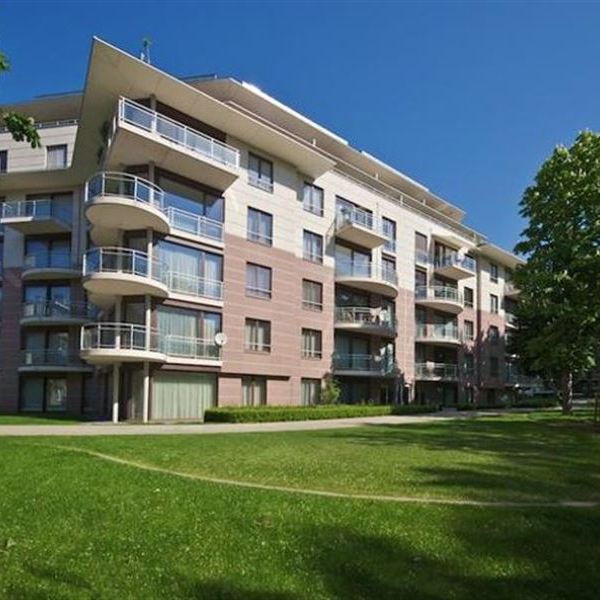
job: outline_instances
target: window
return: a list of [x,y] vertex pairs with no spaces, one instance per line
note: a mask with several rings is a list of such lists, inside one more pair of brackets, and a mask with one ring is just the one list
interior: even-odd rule
[[271,349],[271,325],[270,321],[247,318],[245,322],[245,346],[247,350],[270,353]]
[[498,281],[498,265],[494,263],[490,263],[490,280],[495,283],[499,282]]
[[467,307],[472,307],[474,306],[474,302],[473,289],[469,287],[464,287],[463,291],[464,299],[464,305]]
[[7,171],[8,155],[8,151],[6,150],[0,150],[0,173],[6,173]]
[[395,282],[396,278],[396,264],[394,259],[383,257],[382,260],[382,276],[385,281]]
[[495,313],[496,315],[499,311],[499,305],[498,296],[493,294],[490,294],[490,309],[491,313]]
[[305,182],[303,188],[303,206],[305,210],[319,216],[323,216],[324,204],[324,194],[323,189],[312,184]]
[[427,236],[418,232],[415,232],[415,262],[419,264],[428,264],[429,260],[428,255],[428,240]]
[[489,339],[492,343],[496,343],[498,342],[500,337],[499,334],[499,330],[497,326],[490,326],[489,329],[489,334],[488,332]]
[[396,249],[396,223],[392,220],[382,216],[382,230],[385,237],[387,238],[384,244],[383,249],[388,252],[395,253]]
[[251,263],[247,263],[246,268],[246,295],[266,299],[270,299],[272,294],[272,272],[271,268]]
[[273,218],[271,214],[250,207],[248,208],[247,223],[247,239],[254,242],[260,243],[267,246],[272,246],[272,236]]
[[20,409],[25,412],[61,412],[66,409],[67,387],[66,379],[61,377],[35,377],[31,378],[23,378],[21,386]]
[[269,192],[273,192],[273,163],[250,152],[248,166],[249,183],[254,186]]
[[253,376],[242,377],[242,406],[257,406],[266,405],[267,401],[267,381],[265,377]]
[[59,145],[47,146],[47,152],[46,169],[61,169],[67,167],[67,146],[68,145],[64,144]]
[[314,405],[319,403],[321,388],[321,381],[318,379],[307,379],[303,378],[301,381],[301,405]]
[[474,338],[474,325],[473,321],[467,320],[464,321],[464,326],[465,336],[467,340],[473,340]]
[[468,376],[472,376],[474,373],[474,358],[473,354],[464,354],[464,362],[465,372]]
[[67,268],[71,268],[71,262],[70,241],[67,239],[41,239],[31,238],[25,240],[25,258],[24,260],[26,268],[46,268],[50,267]]
[[78,313],[72,312],[71,297],[71,289],[69,285],[57,284],[29,284],[24,287],[23,296],[23,317],[65,317],[74,316]]
[[496,357],[490,357],[490,376],[493,377],[498,377],[499,375],[499,359]]
[[323,238],[321,235],[305,230],[303,232],[303,258],[312,262],[321,263],[323,262]]
[[323,287],[322,283],[309,280],[303,279],[302,284],[302,305],[304,309],[318,311],[322,311],[323,307]]
[[302,328],[302,358],[313,358],[320,359],[322,356],[322,333],[318,330],[308,329]]

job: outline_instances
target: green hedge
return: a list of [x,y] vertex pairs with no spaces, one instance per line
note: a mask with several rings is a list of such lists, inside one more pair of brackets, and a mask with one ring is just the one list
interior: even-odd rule
[[204,421],[215,423],[236,423],[290,421],[328,419],[375,416],[430,413],[437,411],[436,407],[416,405],[397,406],[383,405],[363,405],[330,404],[326,405],[304,406],[273,406],[251,407],[224,407],[205,410]]
[[491,404],[482,404],[478,405],[463,403],[457,405],[457,410],[463,411],[484,410],[493,410],[513,408],[546,408],[558,406],[557,398],[537,397],[532,398],[524,398],[507,402],[498,402]]

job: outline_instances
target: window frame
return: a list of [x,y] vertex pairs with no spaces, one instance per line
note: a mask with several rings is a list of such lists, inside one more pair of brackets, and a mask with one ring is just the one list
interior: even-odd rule
[[0,149],[0,173],[7,173],[8,171],[8,149]]
[[[250,317],[246,317],[244,323],[244,349],[249,352],[264,354],[270,354],[272,347],[272,328],[270,320],[260,319]],[[258,344],[247,339],[248,327],[249,323],[255,327],[259,324],[267,324],[268,342],[259,346]]]
[[[316,264],[323,264],[324,254],[324,239],[323,235],[314,232],[303,228],[303,238],[302,242],[303,254],[303,259]],[[320,241],[320,254],[316,254],[307,255],[306,244],[307,236],[312,236]]]
[[499,314],[499,299],[498,295],[490,293],[490,313],[495,314]]
[[[317,312],[323,312],[323,283],[308,279],[302,278],[302,309]],[[305,284],[309,284],[312,286],[317,286],[318,291],[319,289],[320,302],[316,302],[305,297]]]
[[[302,359],[317,360],[321,360],[323,355],[323,339],[322,330],[312,328],[302,327],[301,330],[301,355]],[[305,335],[312,335],[315,334],[315,340],[317,341],[315,350],[306,347],[305,340]]]
[[[324,213],[324,189],[312,183],[305,180],[303,183],[302,196],[303,210],[320,217],[323,217]],[[316,190],[320,192],[320,205],[316,211],[313,192]],[[308,188],[310,191],[310,201],[307,206],[307,202],[306,193]]]
[[[62,144],[55,144],[46,146],[46,169],[56,170],[61,169],[66,169],[68,166],[68,144],[64,143]],[[61,166],[51,166],[49,163],[49,159],[51,151],[56,151],[60,149],[64,152],[64,164]]]
[[[246,263],[246,277],[245,292],[246,296],[266,300],[271,300],[272,296],[273,280],[273,271],[271,267],[248,261]],[[255,278],[257,282],[260,279],[259,274],[263,271],[268,274],[268,281],[269,287],[264,289],[257,286],[249,286],[249,276],[253,268],[256,269],[256,274]]]
[[490,262],[490,281],[493,283],[498,283],[499,273],[499,267],[497,263]]
[[[246,240],[269,247],[273,247],[273,214],[254,207],[248,206],[247,208],[246,231],[247,229]],[[260,232],[253,231],[250,227],[250,222],[251,214],[256,214],[259,222],[259,230],[262,217],[263,218],[268,218],[269,226],[269,236],[262,236]]]
[[[464,286],[463,288],[463,292],[464,306],[466,307],[473,308],[474,306],[474,289],[468,286]],[[470,295],[470,299],[468,300],[466,295]]]
[[[272,194],[274,190],[274,162],[253,152],[248,152],[248,184],[252,186]],[[258,171],[256,172],[251,169],[251,162],[254,158],[257,162]],[[269,166],[270,173],[268,177],[264,177],[263,164]]]

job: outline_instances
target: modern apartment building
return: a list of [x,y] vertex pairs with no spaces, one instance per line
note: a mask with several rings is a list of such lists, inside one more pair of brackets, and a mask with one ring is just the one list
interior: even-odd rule
[[38,150],[12,140],[7,132],[0,132],[0,255],[3,261],[0,343],[0,411],[54,411],[135,420],[199,419],[208,406],[316,403],[325,377],[339,380],[345,402],[424,402],[493,401],[511,390],[519,378],[506,349],[517,294],[509,276],[520,260],[463,224],[464,212],[416,182],[248,84],[229,78],[176,78],[96,38],[83,92],[38,98],[12,107],[36,118],[43,146]]

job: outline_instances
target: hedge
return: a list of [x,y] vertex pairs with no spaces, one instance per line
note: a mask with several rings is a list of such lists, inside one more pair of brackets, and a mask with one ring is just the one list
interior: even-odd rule
[[225,407],[206,409],[204,417],[204,422],[221,423],[238,423],[313,420],[375,416],[418,414],[435,412],[437,407],[418,405],[360,405],[338,404],[329,404],[325,405],[303,406],[272,406],[250,407]]
[[547,408],[556,407],[558,404],[557,398],[537,397],[526,398],[504,402],[498,402],[491,404],[482,404],[478,405],[463,403],[457,405],[457,410],[463,411],[504,409],[513,408],[529,408],[533,409],[538,408]]

